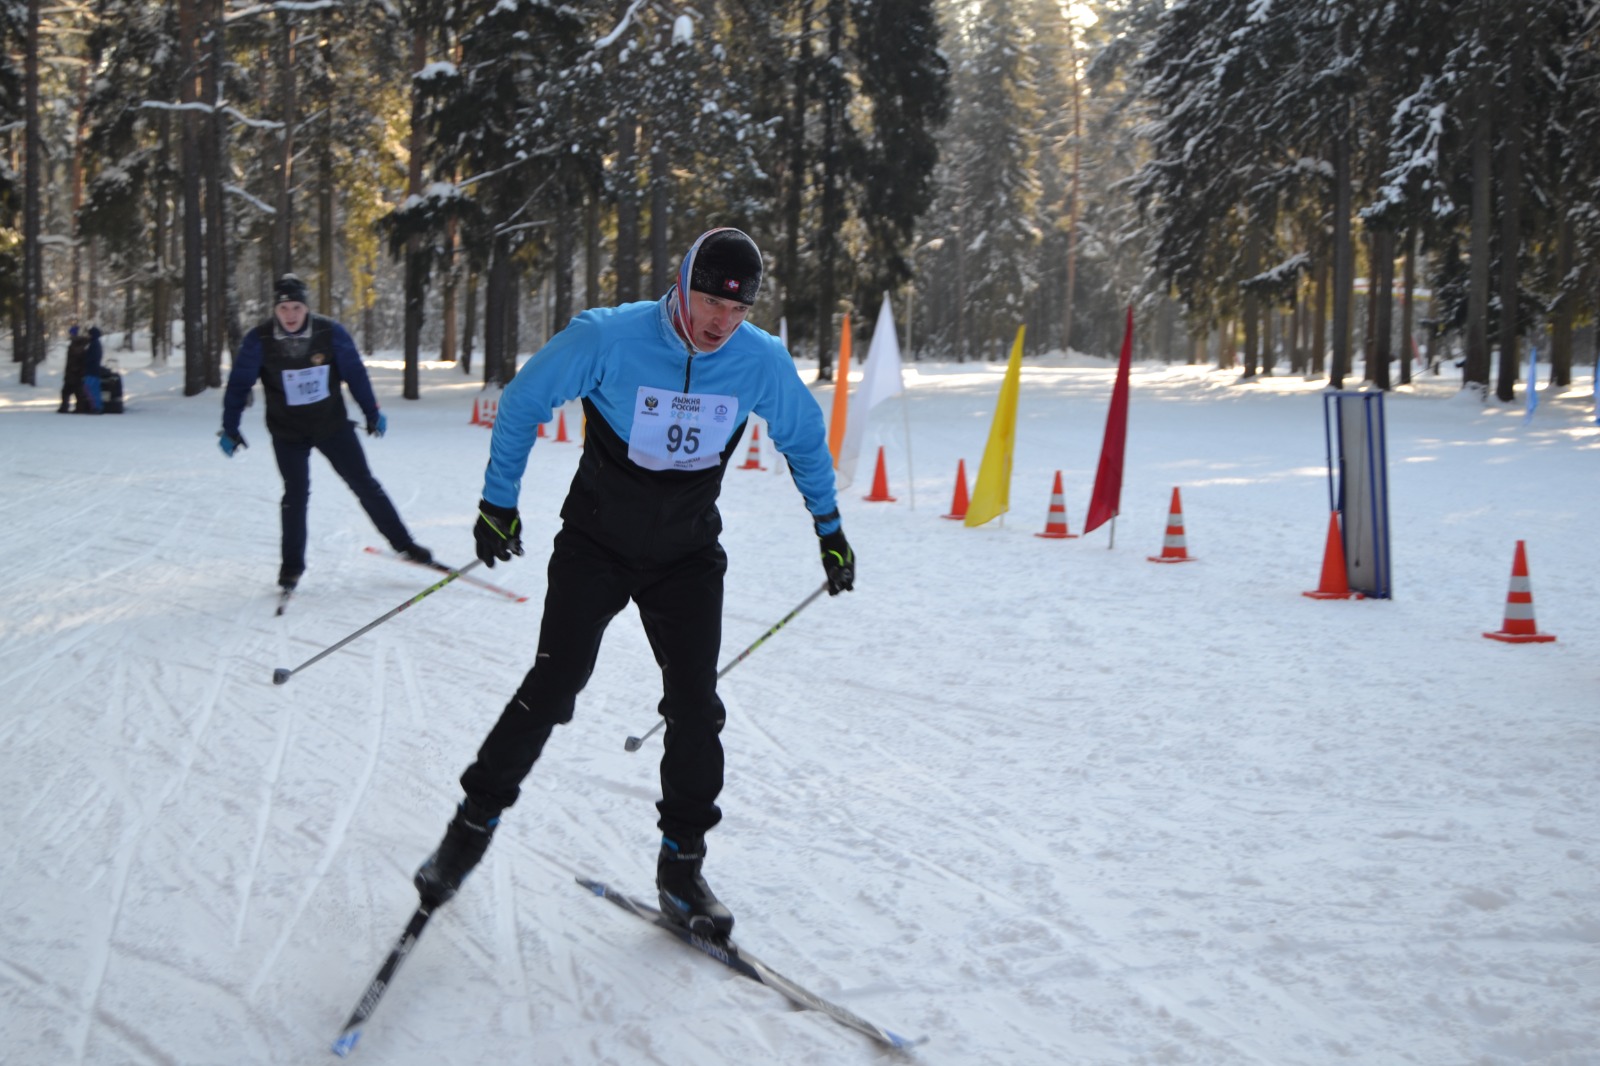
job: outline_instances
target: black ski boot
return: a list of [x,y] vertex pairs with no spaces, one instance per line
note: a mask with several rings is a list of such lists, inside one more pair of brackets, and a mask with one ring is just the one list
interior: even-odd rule
[[441,844],[416,872],[414,882],[423,904],[432,908],[447,902],[456,894],[465,878],[483,857],[499,821],[498,816],[491,816],[469,801],[463,801],[448,826]]
[[429,549],[414,542],[404,548],[400,549],[401,556],[407,560],[419,564],[428,565],[433,562],[433,554]]
[[288,568],[280,568],[278,579],[278,586],[285,592],[292,592],[297,586],[298,581],[303,574],[303,570],[292,570]]
[[700,871],[705,853],[703,838],[685,837],[677,840],[663,836],[658,858],[657,883],[661,911],[670,920],[702,935],[729,936],[734,924],[734,917],[712,892]]

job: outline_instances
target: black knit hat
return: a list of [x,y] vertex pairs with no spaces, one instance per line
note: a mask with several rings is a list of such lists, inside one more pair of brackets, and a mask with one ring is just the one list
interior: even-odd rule
[[715,229],[702,236],[690,253],[689,270],[689,289],[750,305],[754,303],[760,290],[763,274],[762,256],[754,241],[742,231],[731,228]]
[[306,283],[295,274],[288,273],[281,276],[274,284],[274,305],[290,302],[308,303],[308,289]]

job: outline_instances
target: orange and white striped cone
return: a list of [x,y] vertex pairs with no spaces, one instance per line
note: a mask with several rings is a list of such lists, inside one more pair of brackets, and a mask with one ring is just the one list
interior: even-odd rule
[[1173,563],[1194,561],[1187,553],[1179,487],[1174,487],[1172,494],[1162,551],[1160,555],[1147,557],[1149,561],[1163,563]]
[[1364,593],[1351,590],[1348,584],[1346,556],[1343,549],[1342,533],[1339,524],[1339,515],[1337,511],[1331,513],[1320,583],[1317,590],[1302,592],[1304,596],[1315,599],[1364,599]]
[[950,512],[941,517],[948,519],[964,520],[967,514],[969,503],[969,498],[963,460],[958,460],[958,469]]
[[1061,473],[1058,469],[1055,473],[1053,489],[1045,528],[1043,532],[1035,533],[1036,537],[1051,539],[1074,539],[1077,535],[1069,533],[1068,528]]
[[896,498],[889,495],[883,447],[881,445],[878,450],[875,474],[872,489],[869,495],[865,496],[864,500],[871,502],[895,502]]
[[746,470],[756,470],[761,471],[766,469],[761,463],[761,453],[759,424],[752,420],[749,446],[746,461],[737,469]]
[[557,434],[554,440],[558,443],[570,442],[567,431],[565,417],[565,413],[563,408],[558,414]]
[[1508,643],[1539,643],[1556,641],[1555,635],[1537,632],[1524,544],[1523,540],[1517,540],[1502,629],[1498,631],[1482,633],[1484,637]]

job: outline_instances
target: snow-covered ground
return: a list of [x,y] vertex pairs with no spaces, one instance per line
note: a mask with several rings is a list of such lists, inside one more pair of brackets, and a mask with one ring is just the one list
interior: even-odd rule
[[[931,1039],[912,1056],[924,1064],[1592,1064],[1600,1062],[1600,447],[1589,383],[1544,398],[1530,426],[1518,406],[1479,405],[1442,377],[1387,396],[1395,599],[1315,602],[1329,513],[1320,382],[1136,364],[1121,520],[1081,540],[1040,540],[1057,468],[1075,533],[1089,498],[1113,375],[1109,361],[1029,359],[1022,383],[1011,514],[979,530],[946,520],[959,458],[976,475],[1004,365],[911,365],[906,396],[878,407],[869,448],[883,442],[894,503],[864,503],[868,475],[843,495],[844,525],[861,558],[857,592],[813,604],[725,678],[730,773],[707,870],[749,949],[789,976],[881,1025]],[[309,571],[287,616],[273,617],[279,483],[258,403],[244,421],[251,448],[228,462],[215,449],[221,393],[184,399],[178,368],[127,371],[128,413],[94,419],[55,415],[59,353],[33,389],[0,384],[0,825],[0,1059],[15,1065],[316,1063],[414,906],[410,873],[435,844],[458,797],[456,778],[531,660],[547,546],[578,446],[540,444],[524,487],[529,556],[484,575],[534,597],[520,606],[454,583],[276,688],[272,669],[296,665],[427,587],[423,571],[362,553],[377,536],[323,461],[314,460]],[[658,742],[630,755],[622,740],[653,725],[657,674],[636,617],[616,620],[574,724],[559,730],[480,869],[428,930],[354,1052],[372,1064],[722,1065],[879,1063],[896,1056],[730,972],[580,890],[573,876],[589,873],[651,895]],[[477,385],[447,366],[425,367],[421,402],[401,401],[397,363],[372,364],[391,429],[367,454],[409,524],[443,559],[465,562],[489,434],[468,422]],[[821,583],[814,535],[787,476],[730,468],[722,503],[730,565],[725,662]],[[1558,642],[1514,647],[1482,638],[1501,625],[1516,540],[1526,540],[1538,624]],[[1181,488],[1190,565],[1155,566],[1173,486]]]

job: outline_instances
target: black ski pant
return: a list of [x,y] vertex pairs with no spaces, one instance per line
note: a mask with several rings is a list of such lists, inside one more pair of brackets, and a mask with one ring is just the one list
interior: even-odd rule
[[284,494],[280,505],[282,527],[281,558],[283,571],[297,575],[304,572],[307,537],[307,514],[310,491],[310,454],[313,448],[321,452],[354,493],[374,525],[397,552],[412,545],[412,539],[391,501],[369,469],[353,424],[347,422],[344,429],[316,442],[288,440],[275,435],[273,439],[274,452],[284,484]]
[[716,692],[726,555],[716,542],[676,560],[644,566],[615,555],[582,533],[564,527],[556,536],[548,567],[548,584],[535,662],[460,780],[467,797],[478,807],[497,812],[516,802],[521,783],[535,763],[555,726],[571,721],[577,696],[592,675],[605,628],[630,600],[635,603],[663,678],[663,694],[657,709],[666,721],[660,772],[659,828],[676,839],[699,837],[721,820],[716,800],[723,786],[724,756],[720,735],[726,712]]

